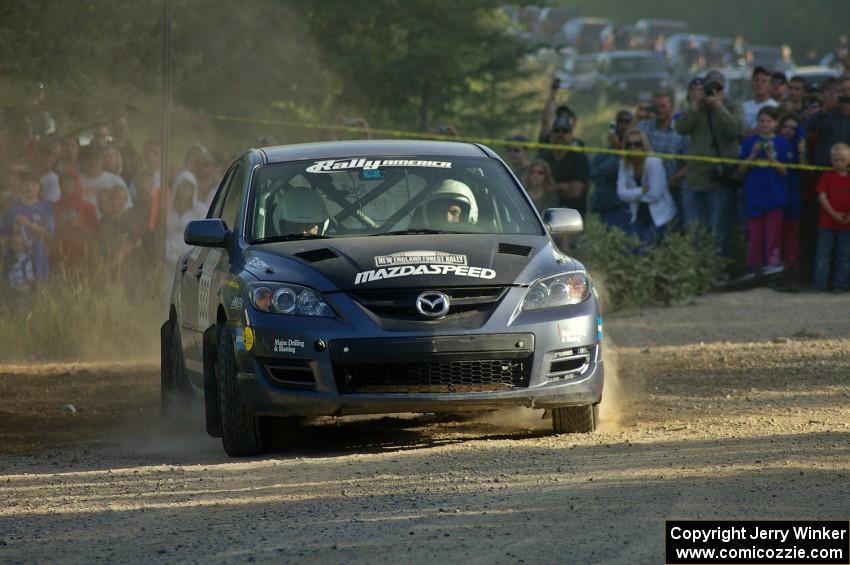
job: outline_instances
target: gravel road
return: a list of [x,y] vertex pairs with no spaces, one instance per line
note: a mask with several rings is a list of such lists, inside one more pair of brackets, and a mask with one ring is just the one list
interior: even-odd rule
[[[291,562],[316,563],[662,563],[664,519],[710,518],[849,519],[850,507],[850,296],[755,291],[702,297],[689,305],[612,315],[604,321],[610,344],[602,429],[593,435],[553,436],[539,412],[512,410],[467,420],[410,415],[391,418],[323,419],[281,440],[278,453],[246,460],[227,459],[218,442],[201,434],[199,424],[187,423],[184,432],[168,435],[159,426],[156,410],[157,370],[153,363],[0,368],[0,562],[139,563]],[[72,402],[77,413],[61,411]]]

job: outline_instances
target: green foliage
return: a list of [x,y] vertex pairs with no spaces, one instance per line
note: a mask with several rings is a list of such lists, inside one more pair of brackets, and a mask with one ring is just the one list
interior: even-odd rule
[[693,230],[682,233],[668,233],[658,245],[643,249],[637,237],[627,235],[621,230],[607,228],[592,214],[587,220],[585,232],[576,242],[575,256],[586,265],[600,290],[603,307],[608,311],[657,304],[668,304],[682,301],[710,290],[722,267],[722,261],[715,251],[712,239],[701,230]]

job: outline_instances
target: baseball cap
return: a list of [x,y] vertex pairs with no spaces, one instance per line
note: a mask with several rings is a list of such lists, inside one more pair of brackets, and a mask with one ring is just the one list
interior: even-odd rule
[[776,83],[785,84],[787,83],[787,79],[785,73],[779,71],[775,71],[777,72],[772,73],[771,78],[772,82]]
[[706,83],[715,82],[725,86],[725,79],[724,75],[720,72],[716,70],[710,70],[705,76],[704,82]]
[[554,131],[560,129],[566,130],[571,132],[573,128],[572,127],[572,121],[565,117],[561,117],[556,119],[553,124],[551,129]]

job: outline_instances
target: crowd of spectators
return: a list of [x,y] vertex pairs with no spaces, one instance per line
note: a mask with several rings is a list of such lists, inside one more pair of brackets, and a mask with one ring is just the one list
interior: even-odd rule
[[[752,69],[752,98],[739,105],[725,98],[726,78],[716,69],[690,81],[685,99],[677,113],[675,94],[662,90],[632,109],[620,109],[608,128],[608,148],[630,150],[629,154],[598,153],[592,156],[580,150],[584,143],[575,136],[577,114],[566,105],[557,106],[557,85],[552,85],[543,113],[538,141],[566,147],[540,149],[534,161],[521,145],[508,147],[508,160],[540,210],[557,205],[595,214],[607,227],[638,236],[643,246],[655,245],[669,230],[684,230],[700,225],[713,236],[719,253],[731,260],[736,234],[746,239],[746,267],[757,276],[785,273],[793,289],[847,291],[850,280],[850,75],[827,79],[815,88],[802,78],[758,67]],[[640,152],[733,159],[738,163],[693,159],[657,158]],[[793,168],[800,163],[832,168],[828,172]],[[527,142],[524,136],[513,136],[509,141]]]
[[3,274],[1,285],[10,303],[25,304],[38,284],[48,279],[106,272],[111,280],[120,280],[131,290],[144,283],[140,275],[145,269],[161,265],[163,246],[166,260],[173,265],[187,248],[183,242],[183,230],[188,220],[203,218],[227,163],[200,145],[188,148],[183,166],[169,171],[171,190],[164,191],[169,203],[165,218],[160,194],[162,149],[159,140],[147,139],[140,153],[132,144],[128,119],[120,115],[96,122],[78,131],[60,135],[61,128],[47,107],[44,88],[40,85],[22,122],[17,129],[0,124],[0,140],[3,150],[0,186],[0,262]]

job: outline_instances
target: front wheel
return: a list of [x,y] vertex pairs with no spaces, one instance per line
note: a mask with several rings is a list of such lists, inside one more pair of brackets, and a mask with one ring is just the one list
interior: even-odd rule
[[552,416],[553,430],[557,433],[586,433],[593,432],[596,428],[598,424],[598,404],[592,405],[572,406],[556,408],[552,409]]
[[263,450],[262,446],[260,420],[251,413],[241,397],[237,383],[237,368],[235,359],[233,333],[225,326],[220,329],[218,340],[218,366],[221,430],[223,446],[227,454],[231,456],[251,456],[261,454]]

